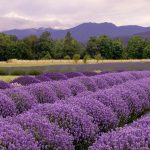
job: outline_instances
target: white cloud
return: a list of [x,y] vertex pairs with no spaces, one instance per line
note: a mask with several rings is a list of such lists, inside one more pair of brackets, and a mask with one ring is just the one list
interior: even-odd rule
[[1,21],[0,26],[0,30],[5,30],[15,28],[23,28],[42,27],[65,28],[71,27],[84,22],[110,22],[114,23],[118,25],[135,24],[146,26],[150,26],[150,16],[149,18],[150,11],[149,7],[150,3],[150,0],[93,0],[73,0],[75,1],[66,0],[14,0],[10,2],[10,0],[0,0],[0,17]]

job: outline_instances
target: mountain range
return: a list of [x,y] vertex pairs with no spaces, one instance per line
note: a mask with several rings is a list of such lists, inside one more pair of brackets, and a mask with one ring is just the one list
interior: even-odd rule
[[17,29],[5,31],[3,33],[10,35],[15,35],[19,38],[23,38],[32,35],[40,36],[44,31],[46,31],[50,32],[53,38],[56,39],[60,39],[64,37],[68,31],[71,32],[72,36],[76,39],[81,42],[85,42],[90,38],[88,37],[94,36],[107,35],[112,38],[116,38],[116,37],[128,40],[129,38],[130,37],[135,35],[137,36],[141,36],[141,37],[150,39],[150,27],[144,27],[135,25],[117,26],[115,24],[104,22],[106,23],[84,23],[72,28],[63,30],[59,29],[45,28],[33,29],[35,28],[27,29]]

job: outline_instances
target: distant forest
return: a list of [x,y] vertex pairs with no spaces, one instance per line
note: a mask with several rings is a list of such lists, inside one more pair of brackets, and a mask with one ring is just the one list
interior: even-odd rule
[[64,38],[65,39],[57,40],[52,39],[51,34],[48,32],[43,32],[41,36],[39,37],[32,35],[21,40],[16,37],[17,36],[8,35],[1,33],[0,36],[0,60],[3,61],[11,59],[26,59],[30,60],[35,59],[73,59],[76,57],[83,59],[108,59],[141,59],[150,58],[150,41],[137,36],[133,37],[131,37],[126,45],[119,39],[112,39],[105,35],[103,35],[99,37],[90,37],[87,43],[81,43],[77,41],[77,40],[73,38],[70,32],[68,32]]

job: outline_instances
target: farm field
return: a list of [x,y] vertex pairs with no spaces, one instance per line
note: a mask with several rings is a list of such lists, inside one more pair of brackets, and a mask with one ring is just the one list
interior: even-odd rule
[[[72,64],[76,64],[74,61],[75,60],[21,60],[11,59],[13,60],[4,61],[0,61],[0,67],[12,67],[27,66],[40,66],[55,65]],[[132,59],[128,60],[99,60],[98,63],[117,63],[132,62],[150,62],[150,59],[139,59],[139,60],[137,59],[133,60],[135,59]],[[97,61],[93,59],[94,60],[87,60],[87,64],[97,64]],[[77,64],[82,64],[84,64],[83,60],[79,60]]]
[[98,63],[89,63],[85,64],[77,62],[79,63],[75,64],[75,63],[70,64],[64,63],[57,60],[55,61],[58,61],[58,64],[54,63],[55,64],[50,63],[50,61],[40,61],[36,63],[36,61],[24,61],[22,60],[17,63],[15,62],[8,63],[4,62],[0,62],[0,74],[4,72],[6,75],[19,75],[15,72],[22,72],[22,74],[18,74],[21,75],[34,75],[33,72],[56,72],[67,72],[71,71],[78,72],[92,71],[97,72],[104,71],[117,71],[115,70],[122,71],[143,70],[150,70],[150,61],[148,60],[113,60],[115,61],[108,60],[104,60],[102,63],[101,61]]
[[150,99],[150,71],[125,71],[123,72],[115,72],[111,73],[107,72],[102,72],[98,73],[94,72],[78,72],[56,73],[50,72],[35,76],[25,76],[14,79],[9,83],[0,80],[0,114],[1,118],[0,121],[0,149],[17,150],[95,150],[120,150],[136,150],[150,149]]

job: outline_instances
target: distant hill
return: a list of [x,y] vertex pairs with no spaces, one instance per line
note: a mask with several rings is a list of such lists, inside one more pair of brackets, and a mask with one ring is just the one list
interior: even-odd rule
[[148,32],[144,32],[135,34],[135,36],[139,36],[147,39],[150,39],[150,31],[146,31]]
[[150,38],[150,27],[145,27],[133,25],[123,26],[117,26],[111,23],[110,23],[104,22],[106,23],[84,23],[72,28],[64,30],[58,30],[50,28],[45,28],[33,29],[35,28],[30,29],[26,29],[18,30],[18,29],[6,31],[2,32],[11,35],[15,35],[19,38],[23,38],[27,36],[32,35],[40,36],[43,33],[41,32],[47,31],[51,32],[53,38],[56,39],[60,39],[64,37],[68,31],[70,31],[73,37],[77,39],[78,41],[83,42],[87,41],[88,40],[90,36],[99,36],[104,34],[109,36],[113,38],[116,37],[125,37],[125,39],[132,36],[133,35],[139,35],[143,37]]

